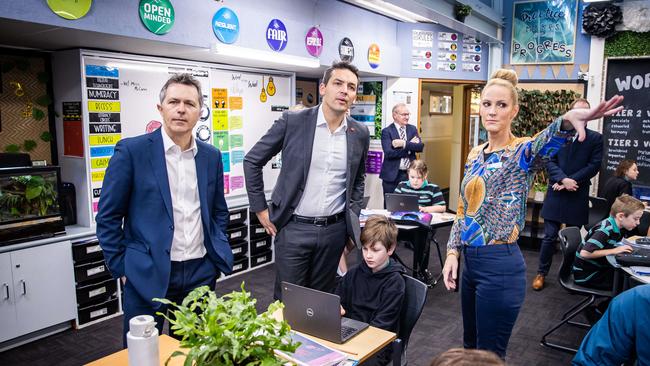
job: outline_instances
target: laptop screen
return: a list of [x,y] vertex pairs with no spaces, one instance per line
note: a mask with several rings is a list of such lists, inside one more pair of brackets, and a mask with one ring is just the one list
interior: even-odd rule
[[633,196],[638,199],[642,201],[650,202],[650,186],[638,185],[633,185]]

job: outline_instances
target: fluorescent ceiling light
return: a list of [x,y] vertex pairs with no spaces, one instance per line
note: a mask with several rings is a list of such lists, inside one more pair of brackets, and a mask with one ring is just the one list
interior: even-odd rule
[[213,44],[211,47],[211,51],[219,55],[227,56],[258,61],[287,65],[298,66],[310,68],[320,68],[320,60],[316,58],[311,58],[289,55],[271,51],[267,51],[224,44]]
[[433,23],[433,19],[426,18],[415,13],[385,1],[379,0],[346,0],[349,2],[365,8],[373,10],[379,13],[392,18],[406,22],[414,23],[421,22],[426,22]]

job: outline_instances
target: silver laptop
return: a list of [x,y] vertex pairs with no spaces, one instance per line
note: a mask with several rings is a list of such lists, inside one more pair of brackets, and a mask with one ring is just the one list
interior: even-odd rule
[[294,330],[301,332],[339,344],[345,342],[369,326],[369,324],[340,316],[340,296],[300,286],[282,281],[282,300],[285,306],[283,310],[283,317]]
[[419,199],[418,195],[410,194],[406,194],[386,193],[385,196],[386,210],[390,212],[408,211],[415,212],[419,211],[418,199]]

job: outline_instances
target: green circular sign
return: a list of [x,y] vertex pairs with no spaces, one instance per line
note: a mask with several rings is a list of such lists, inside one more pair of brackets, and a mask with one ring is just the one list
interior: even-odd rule
[[161,35],[168,33],[172,28],[174,21],[174,9],[170,1],[171,0],[141,0],[140,2],[139,9],[140,19],[148,30],[154,34]]
[[87,14],[90,9],[93,0],[47,0],[47,3],[50,9],[57,15],[63,18],[71,20],[75,20],[81,18]]

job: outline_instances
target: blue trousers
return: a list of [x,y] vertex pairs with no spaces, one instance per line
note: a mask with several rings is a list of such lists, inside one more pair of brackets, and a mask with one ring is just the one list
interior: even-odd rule
[[[183,299],[194,289],[205,285],[209,286],[214,291],[217,279],[220,274],[206,254],[203,258],[189,260],[180,262],[171,261],[171,268],[169,286],[165,298],[178,304],[182,303]],[[127,277],[126,283],[123,287],[123,308],[124,316],[123,339],[125,349],[126,347],[126,335],[129,330],[129,321],[132,317],[140,315],[150,315],[154,317],[159,334],[162,334],[163,326],[165,320],[161,315],[157,315],[156,312],[167,313],[167,306],[156,302],[152,304],[151,299],[143,299],[130,284]],[[169,335],[177,338],[171,330]]]
[[461,300],[464,330],[463,340],[465,348],[476,348],[492,351],[505,360],[507,346],[520,309],[524,301],[526,285],[525,273],[526,269],[525,263],[517,243],[472,247],[468,246],[464,247],[464,266],[461,285]]

